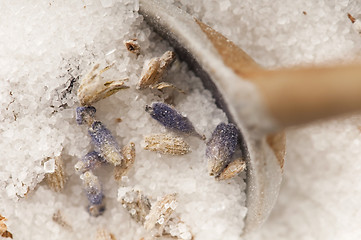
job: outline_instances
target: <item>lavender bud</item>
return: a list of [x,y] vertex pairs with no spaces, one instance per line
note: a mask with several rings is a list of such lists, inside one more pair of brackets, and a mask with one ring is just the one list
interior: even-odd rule
[[230,162],[233,155],[236,149],[238,136],[238,129],[234,124],[230,124],[220,123],[216,128],[212,134],[211,140],[207,143],[206,152],[206,157],[208,161],[208,168],[210,175],[218,176],[226,165]]
[[84,191],[85,190],[90,205],[99,205],[101,204],[103,199],[103,195],[101,185],[99,180],[97,176],[94,175],[91,171],[87,171],[81,175],[81,179],[83,180]]
[[103,214],[105,210],[105,204],[103,203],[95,205],[89,205],[87,206],[87,210],[91,216],[97,217]]
[[199,136],[199,135],[195,130],[192,124],[189,120],[189,119],[183,116],[179,113],[172,107],[164,103],[159,102],[155,102],[150,106],[147,105],[145,109],[151,116],[152,118],[156,120],[160,123],[167,128],[175,131],[182,132],[188,134],[194,134]]
[[95,169],[99,164],[105,162],[105,161],[99,153],[95,151],[92,151],[87,154],[79,161],[75,164],[75,169],[78,174],[81,174],[87,171]]
[[94,107],[90,106],[88,107],[77,107],[76,110],[76,121],[78,125],[81,125],[87,123],[87,125],[91,125],[94,121],[95,114],[96,110]]
[[121,164],[123,157],[119,146],[112,135],[110,131],[99,121],[94,121],[90,128],[89,128],[88,132],[96,149],[96,151],[100,153],[101,155],[105,160],[107,162],[111,163],[116,166],[120,164]]

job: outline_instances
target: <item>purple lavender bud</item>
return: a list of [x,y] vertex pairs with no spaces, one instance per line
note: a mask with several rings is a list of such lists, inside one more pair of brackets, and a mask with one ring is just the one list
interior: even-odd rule
[[102,192],[98,192],[97,189],[91,189],[87,191],[87,196],[89,203],[93,205],[97,205],[101,204],[103,199],[103,195]]
[[183,116],[179,113],[172,107],[164,103],[159,102],[155,102],[150,106],[147,105],[145,109],[151,116],[152,118],[156,120],[164,126],[172,130],[185,133],[188,134],[192,134],[199,135],[195,130],[192,124],[189,120],[189,119]]
[[102,203],[103,197],[102,188],[99,180],[97,176],[96,176],[90,171],[88,171],[81,175],[81,179],[83,180],[84,191],[85,190],[90,205],[98,205]]
[[88,107],[77,107],[76,110],[76,121],[78,125],[81,125],[87,123],[89,126],[94,120],[96,110],[94,107],[90,106]]
[[91,137],[93,143],[95,147],[97,152],[99,152],[106,162],[107,162],[111,163],[116,166],[120,164],[121,164],[123,157],[119,146],[112,135],[110,131],[99,121],[94,121],[90,128],[89,128],[88,132]]
[[238,129],[234,124],[230,124],[220,123],[216,128],[212,134],[211,140],[207,143],[206,152],[206,157],[208,161],[208,168],[210,175],[218,176],[226,165],[230,162],[233,155],[236,150],[237,143],[238,137]]
[[104,163],[105,161],[99,153],[95,151],[92,151],[85,155],[82,159],[83,162],[87,163],[87,167],[88,165],[91,169],[92,168],[98,163]]
[[75,164],[75,169],[78,174],[81,174],[87,171],[95,169],[100,163],[104,163],[105,161],[103,157],[97,152],[96,151],[92,151],[87,154],[79,161]]

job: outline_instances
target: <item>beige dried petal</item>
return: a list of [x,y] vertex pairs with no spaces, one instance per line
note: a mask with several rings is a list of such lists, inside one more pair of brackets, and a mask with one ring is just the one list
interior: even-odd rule
[[113,65],[103,68],[105,69],[98,70],[100,64],[96,64],[87,76],[82,79],[79,86],[77,94],[78,99],[82,106],[89,106],[98,101],[107,97],[108,97],[122,89],[130,88],[128,86],[124,86],[124,84],[127,79],[109,81],[105,81],[101,75],[103,73],[109,69]]
[[124,41],[124,43],[128,51],[132,53],[137,55],[137,57],[140,53],[140,47],[136,39],[132,39],[130,40]]
[[135,156],[135,145],[132,141],[130,144],[124,147],[122,151],[124,158],[121,164],[114,167],[114,177],[117,181],[121,180],[122,176],[125,176],[133,165],[134,164]]
[[60,210],[58,210],[53,214],[52,219],[52,220],[61,226],[67,229],[72,230],[72,229],[71,225],[66,222],[68,221],[65,221],[63,215],[62,215]]
[[171,64],[174,62],[175,58],[175,53],[172,51],[166,51],[160,58],[161,62],[161,66],[160,67],[162,71],[164,71],[170,68]]
[[11,233],[7,230],[7,226],[4,222],[8,220],[0,214],[0,236],[4,238],[11,238],[12,240],[13,236],[12,233]]
[[116,240],[115,236],[106,229],[104,228],[99,228],[97,231],[96,236],[96,240]]
[[159,227],[160,233],[162,233],[164,227],[167,223],[175,209],[177,205],[176,194],[168,194],[154,204],[151,209],[148,215],[144,224],[145,229],[149,231],[153,229],[158,225]]
[[158,71],[160,67],[160,59],[158,58],[153,58],[148,62],[147,62],[144,64],[141,76],[141,78],[138,84],[137,89],[143,89],[147,88],[152,85],[157,83],[159,81],[158,76]]
[[0,221],[0,235],[7,231],[7,225],[2,221]]
[[166,88],[172,88],[176,90],[181,93],[185,94],[185,92],[181,89],[174,86],[173,84],[165,82],[161,82],[159,83],[158,83],[154,85],[151,86],[152,89],[156,89],[160,90]]
[[45,174],[45,180],[47,184],[50,188],[51,189],[56,192],[59,192],[63,190],[65,183],[67,179],[64,170],[63,161],[61,156],[56,156],[58,157],[54,157],[55,163],[55,170],[53,173],[49,173]]
[[246,166],[246,162],[241,158],[237,158],[232,162],[227,165],[222,171],[220,175],[215,178],[218,180],[226,180],[232,178],[237,175],[241,172],[245,170]]
[[356,18],[355,18],[349,13],[347,14],[349,19],[350,19],[351,23],[355,23],[356,22]]
[[161,57],[157,57],[153,58],[148,62],[145,63],[142,71],[141,78],[138,84],[137,88],[140,89],[144,89],[156,84],[160,82],[163,77],[174,61],[175,59],[175,53],[171,51],[166,51]]
[[184,141],[181,137],[175,137],[165,134],[157,134],[155,135],[147,136],[144,138],[146,145],[144,148],[147,150],[155,151],[164,154],[178,155],[182,155],[186,154],[190,152],[190,148],[189,144]]
[[5,231],[5,232],[1,234],[1,237],[5,238],[9,238],[13,239],[13,237],[12,233],[8,232],[10,231]]
[[119,201],[121,202],[123,207],[127,210],[132,218],[137,222],[143,224],[145,221],[146,216],[149,214],[151,208],[151,204],[148,198],[148,197],[143,194],[138,190],[130,189],[123,193],[123,195],[119,196],[118,202]]

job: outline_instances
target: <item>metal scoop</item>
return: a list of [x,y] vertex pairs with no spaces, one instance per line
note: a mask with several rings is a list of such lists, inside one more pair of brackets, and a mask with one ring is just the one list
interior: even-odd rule
[[285,136],[282,130],[287,127],[307,123],[318,119],[325,118],[361,109],[361,65],[331,66],[272,70],[265,70],[241,49],[222,35],[200,21],[175,6],[159,0],[140,0],[140,12],[148,23],[162,36],[172,44],[180,58],[188,63],[190,68],[202,79],[204,86],[212,92],[218,106],[224,110],[231,122],[235,123],[241,131],[241,137],[240,141],[244,157],[247,162],[247,187],[246,191],[247,199],[246,204],[248,211],[245,221],[244,233],[257,229],[267,218],[276,201],[279,191],[282,176],[285,151]]

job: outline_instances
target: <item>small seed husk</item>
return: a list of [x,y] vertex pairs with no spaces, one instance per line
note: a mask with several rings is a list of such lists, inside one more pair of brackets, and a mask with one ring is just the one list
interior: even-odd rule
[[117,80],[105,81],[101,75],[106,71],[112,67],[113,65],[108,66],[98,71],[99,65],[100,64],[96,64],[88,74],[81,80],[80,85],[77,92],[77,96],[79,101],[82,106],[89,106],[101,100],[114,94],[122,89],[130,88],[124,84],[127,79]]
[[234,177],[246,169],[246,162],[241,158],[237,158],[226,166],[222,171],[216,178],[218,180],[225,180],[230,179]]
[[144,64],[141,76],[141,78],[138,84],[137,88],[141,90],[152,86],[160,82],[170,68],[175,59],[175,53],[172,51],[167,51],[160,57],[156,57],[151,59],[147,62]]
[[184,141],[185,140],[180,137],[175,137],[170,135],[164,134],[154,134],[156,135],[147,136],[144,138],[146,145],[144,149],[157,152],[164,154],[175,155],[182,155],[186,154],[190,152],[190,147],[188,143]]
[[45,180],[50,189],[51,189],[56,192],[61,192],[63,189],[66,182],[67,178],[64,171],[64,165],[63,160],[61,156],[56,156],[58,157],[54,157],[55,163],[55,170],[53,173],[49,173],[45,174]]
[[123,156],[124,157],[122,163],[119,165],[115,166],[114,171],[114,178],[116,181],[120,181],[122,178],[122,177],[126,175],[133,165],[134,163],[136,151],[135,153],[135,144],[132,142],[128,144],[130,145],[125,146],[122,150]]
[[153,205],[148,215],[144,224],[145,229],[149,231],[153,229],[158,225],[159,227],[159,232],[162,233],[165,225],[166,225],[172,214],[177,206],[176,194],[174,193],[172,194],[168,194],[163,197]]

